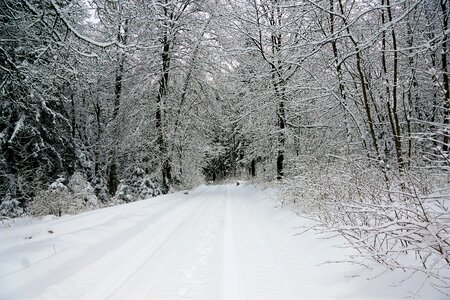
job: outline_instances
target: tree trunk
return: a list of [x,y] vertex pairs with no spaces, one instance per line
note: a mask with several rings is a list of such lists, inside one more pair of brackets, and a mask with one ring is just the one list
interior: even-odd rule
[[[118,130],[119,132],[118,115],[119,111],[121,102],[123,83],[123,78],[125,58],[125,54],[124,50],[120,50],[118,56],[118,63],[116,71],[114,91],[114,97],[113,120],[112,120],[114,128],[113,129],[113,140],[112,145],[111,162],[109,167],[108,182],[108,189],[111,196],[115,195],[118,185],[118,178],[117,170],[118,150],[116,146],[119,138]],[[126,19],[123,25],[121,21],[118,28],[118,35],[117,39],[119,43],[126,44],[127,40],[128,28],[128,19]]]
[[[390,87],[388,76],[386,53],[386,32],[383,30],[382,37],[382,61],[383,71],[386,88],[386,102],[389,121],[392,133],[392,138],[394,143],[396,154],[398,168],[400,172],[403,170],[404,166],[402,151],[401,136],[401,129],[399,124],[398,111],[397,112],[398,102],[397,90],[398,80],[398,58],[396,34],[394,28],[391,31],[393,50],[393,73],[392,96],[392,104],[390,100],[391,96]],[[383,7],[386,3],[389,22],[392,22],[392,14],[389,0],[381,0],[381,4]],[[382,23],[383,27],[385,23],[385,14],[383,11],[381,15]]]
[[[349,25],[346,19],[343,19],[344,24],[347,32],[355,48],[356,56],[356,66],[360,83],[361,91],[362,89],[363,102],[368,124],[370,137],[372,142],[372,145],[376,154],[376,156],[378,159],[380,155],[376,137],[373,119],[370,106],[366,83],[365,75],[362,69],[362,64],[361,51],[357,42],[353,37],[350,32]],[[344,6],[341,0],[339,0],[340,13],[344,17],[346,14],[344,10]]]
[[255,177],[256,175],[256,160],[254,159],[252,159],[250,169],[250,173],[252,177]]
[[286,119],[285,112],[285,104],[286,100],[285,89],[285,82],[283,78],[283,67],[281,58],[282,42],[281,27],[282,29],[282,15],[280,7],[277,0],[272,1],[272,9],[271,13],[272,17],[270,21],[274,27],[274,31],[272,31],[271,38],[272,45],[271,46],[273,58],[272,67],[272,81],[275,93],[278,99],[277,116],[277,121],[279,129],[278,137],[277,158],[276,164],[277,168],[277,179],[280,180],[283,178],[284,174],[285,138]]
[[413,108],[420,102],[418,90],[418,83],[416,75],[415,59],[415,55],[413,53],[414,38],[411,23],[409,18],[406,25],[407,27],[407,35],[408,33],[407,45],[410,50],[409,51],[408,65],[410,69],[411,73],[411,83],[407,91],[408,107],[406,105],[404,101],[404,113],[407,125],[408,143],[408,157],[407,166],[409,167],[411,163],[412,157],[413,140],[412,137],[412,124],[411,120],[412,118]]
[[[348,118],[352,117],[347,106],[347,98],[343,81],[343,74],[342,67],[339,61],[339,54],[337,46],[337,38],[333,37],[331,44],[334,58],[338,82],[339,101],[344,111],[344,116],[345,120],[344,121],[346,129],[347,144],[349,145],[352,141],[352,136],[350,124]],[[334,0],[329,0],[330,6],[330,15],[329,13],[330,21],[330,33],[332,37],[335,32],[335,25],[334,4]],[[362,141],[363,146],[367,151],[367,146],[366,142],[363,138]],[[359,127],[356,120],[354,120],[358,129]]]
[[444,118],[443,122],[444,124],[443,141],[442,150],[446,153],[449,149],[449,136],[450,132],[448,130],[450,119],[450,89],[447,60],[448,44],[447,46],[448,40],[448,0],[441,0],[441,6],[443,17],[443,33],[444,37],[442,43],[442,52],[441,56],[442,66],[443,79],[444,95],[443,103],[444,111]]
[[172,177],[171,162],[168,154],[167,143],[165,139],[163,119],[165,114],[164,99],[167,94],[169,76],[170,58],[170,45],[168,28],[165,27],[162,40],[163,46],[163,50],[161,55],[162,61],[162,73],[159,82],[159,89],[157,97],[156,124],[156,128],[158,136],[157,140],[159,148],[161,163],[162,185],[162,192],[166,194],[169,190],[172,183]]
[[285,143],[285,132],[284,134],[285,126],[285,114],[284,101],[280,100],[278,107],[278,124],[280,132],[279,131],[278,139],[278,143],[277,164],[277,179],[280,180],[283,178],[284,174],[284,165]]

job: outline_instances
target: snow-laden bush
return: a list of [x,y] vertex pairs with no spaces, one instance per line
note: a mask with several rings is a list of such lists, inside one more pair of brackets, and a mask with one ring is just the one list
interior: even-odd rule
[[114,199],[118,204],[124,203],[128,203],[136,200],[132,194],[130,188],[125,182],[124,180],[120,180],[122,181],[120,182],[115,196]]
[[107,185],[106,180],[102,177],[98,176],[93,179],[92,183],[94,190],[94,192],[98,199],[101,203],[105,203],[108,202],[109,198],[108,188]]
[[0,217],[13,218],[19,217],[23,212],[23,210],[20,206],[20,202],[16,199],[11,197],[11,196],[12,195],[8,194],[2,199],[1,198],[0,209]]
[[98,207],[98,201],[93,188],[82,174],[76,171],[67,182],[66,178],[61,177],[51,184],[47,190],[40,191],[28,207],[29,212],[34,216],[53,215],[60,216],[64,214],[75,214],[84,211],[96,208]]
[[447,174],[434,170],[427,172],[422,170],[415,173],[404,171],[400,174],[388,166],[369,166],[364,159],[359,161],[354,158],[338,158],[334,157],[320,163],[316,162],[314,166],[306,164],[300,165],[303,175],[285,183],[290,206],[294,206],[297,211],[305,212],[316,221],[314,229],[325,232],[343,235],[351,246],[361,251],[360,258],[373,260],[384,265],[390,269],[402,269],[407,277],[418,271],[433,279],[444,287],[450,287],[450,182]]
[[72,197],[66,185],[65,186],[66,178],[60,177],[47,188],[49,189],[45,190],[39,191],[34,199],[28,207],[28,210],[32,215],[37,216],[51,215],[60,216],[63,214],[74,212],[81,210],[83,206],[81,202],[75,202]]
[[152,197],[154,197],[161,194],[161,190],[159,186],[158,182],[155,177],[145,173],[145,171],[141,168],[135,168],[132,173],[130,178],[121,181],[118,187],[115,197],[116,201],[120,203],[126,203],[141,200]]
[[72,195],[75,199],[80,199],[84,203],[86,207],[93,208],[98,207],[98,200],[94,192],[94,189],[86,179],[83,174],[79,172],[75,172],[70,178],[68,185],[69,190]]

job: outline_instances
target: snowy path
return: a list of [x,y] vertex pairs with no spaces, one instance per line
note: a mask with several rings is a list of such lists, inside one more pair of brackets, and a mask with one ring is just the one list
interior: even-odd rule
[[326,240],[319,240],[310,234],[294,236],[299,230],[292,227],[301,224],[301,219],[284,209],[276,209],[263,192],[251,187],[226,185],[202,187],[187,194],[177,193],[148,200],[86,213],[75,216],[0,229],[1,238],[0,259],[0,299],[27,298],[56,299],[300,299],[394,298],[403,295],[402,290],[389,288],[387,283],[381,279],[368,281],[363,278],[352,278],[360,269],[346,265],[319,265],[327,260],[343,260],[347,250],[336,249]]

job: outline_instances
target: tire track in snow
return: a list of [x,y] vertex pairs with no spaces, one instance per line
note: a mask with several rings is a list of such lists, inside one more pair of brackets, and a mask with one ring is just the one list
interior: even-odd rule
[[[220,265],[222,254],[222,235],[224,224],[223,220],[224,204],[216,194],[206,200],[208,204],[203,211],[191,216],[195,219],[189,225],[183,228],[172,242],[167,244],[161,251],[162,256],[159,258],[171,262],[160,269],[162,270],[154,275],[155,279],[151,286],[147,286],[147,294],[142,298],[149,299],[157,298],[170,299],[188,298],[193,299],[212,299],[216,298],[219,279],[222,273]],[[147,270],[155,266],[153,263],[148,263]]]
[[[134,241],[137,235],[142,234],[151,224],[156,222],[160,219],[169,218],[167,215],[173,214],[173,210],[182,211],[185,205],[189,205],[188,202],[180,204],[178,199],[174,199],[168,203],[162,203],[164,206],[132,225],[126,229],[115,233],[110,227],[114,227],[113,220],[110,220],[100,226],[87,229],[77,230],[66,235],[68,236],[73,235],[76,239],[76,235],[90,230],[94,234],[104,230],[108,231],[110,237],[100,243],[93,244],[84,249],[76,245],[63,251],[57,253],[49,256],[21,270],[3,277],[1,281],[8,282],[7,290],[2,291],[2,294],[8,298],[8,295],[19,295],[19,298],[34,297],[37,295],[29,295],[26,290],[41,290],[42,294],[38,297],[44,297],[55,298],[55,295],[48,292],[55,289],[49,288],[47,292],[44,290],[50,285],[61,286],[58,282],[46,282],[33,276],[33,268],[41,269],[46,269],[48,274],[53,273],[60,274],[60,278],[66,278],[62,284],[65,288],[63,290],[73,291],[73,294],[64,294],[64,298],[68,298],[68,295],[79,295],[87,285],[95,283],[95,279],[93,275],[99,273],[89,267],[99,261],[104,261],[105,254],[104,249],[106,243],[111,249],[109,253],[113,253],[119,249],[125,247],[130,243],[137,246]],[[76,278],[76,274],[86,268],[92,271],[91,275],[87,275],[88,280],[84,280],[79,278],[70,281],[69,278]],[[127,218],[127,213],[119,220]],[[31,280],[26,279],[28,274],[30,274]],[[47,267],[42,268],[42,264]]]
[[[238,249],[235,244],[236,240],[236,234],[238,230],[236,226],[234,203],[238,199],[232,199],[229,192],[229,188],[227,186],[224,202],[225,200],[226,205],[224,217],[224,221],[223,264],[223,292],[222,297],[225,299],[243,299],[240,286],[241,282],[240,273],[240,267],[238,253]],[[239,230],[245,230],[245,228],[239,228]]]
[[297,265],[298,254],[293,250],[296,248],[291,234],[283,229],[278,228],[276,224],[270,223],[265,220],[272,218],[263,214],[263,211],[255,210],[260,205],[251,205],[252,200],[252,196],[244,198],[245,194],[237,196],[236,203],[236,218],[239,228],[245,228],[245,230],[240,230],[236,239],[238,246],[241,260],[246,262],[245,267],[241,270],[242,282],[246,286],[247,298],[252,299],[298,299],[299,295],[302,295],[298,279],[300,275],[304,273]]
[[[212,202],[208,195],[212,191],[199,195],[201,204],[189,212],[172,232],[165,239],[147,258],[142,264],[123,281],[121,285],[110,294],[108,298],[113,299],[122,299],[126,298],[139,299],[145,299],[154,298],[154,293],[164,293],[164,283],[171,282],[177,280],[176,276],[181,272],[179,263],[187,258],[179,254],[187,248],[188,243],[195,235],[194,229],[198,228],[198,223],[202,221],[203,217],[207,215],[208,210],[211,206]],[[171,296],[180,297],[183,291],[176,291],[171,288],[168,295],[164,295],[158,294],[158,298],[168,298]],[[198,256],[197,252],[194,256]]]
[[[33,240],[24,240],[20,245],[7,245],[1,244],[1,253],[16,252],[20,252],[22,248],[32,246],[35,244],[59,237],[63,237],[69,234],[78,232],[84,229],[88,229],[95,226],[100,226],[105,224],[109,224],[125,215],[136,210],[136,208],[145,209],[151,208],[154,206],[160,206],[165,201],[169,201],[163,197],[165,196],[160,196],[162,199],[147,201],[141,201],[122,205],[103,208],[99,210],[90,211],[71,216],[63,216],[63,217],[50,220],[39,221],[39,224],[29,223],[35,227],[34,233],[30,233],[28,226],[23,226],[19,227],[14,231],[14,235],[19,236],[33,236]],[[8,230],[1,228],[0,232],[3,236],[3,238],[8,237]],[[56,229],[51,237],[47,234],[46,234],[49,228]],[[72,225],[75,225],[76,230],[72,230]],[[59,230],[62,228],[67,229],[65,230]],[[45,233],[45,234],[38,235],[41,233]]]
[[[201,205],[195,205],[195,198],[193,197],[180,204],[179,202],[169,208],[167,213],[161,214],[155,218],[150,218],[146,225],[143,226],[142,230],[131,235],[130,239],[119,247],[109,252],[94,263],[88,265],[83,269],[75,273],[58,288],[62,295],[70,295],[74,299],[106,299],[113,289],[126,281],[130,273],[135,272],[154,250],[154,248],[158,248],[160,244],[164,243],[165,238],[169,235],[189,216],[187,212],[197,209]],[[55,294],[50,291],[47,293],[51,299]],[[78,283],[79,288],[74,288],[74,283]]]
[[[91,247],[95,248],[99,237],[106,237],[101,241],[108,244],[109,240],[115,241],[117,236],[115,235],[125,235],[126,232],[134,231],[145,221],[140,221],[136,224],[128,226],[127,228],[115,230],[118,224],[126,219],[126,217],[121,217],[119,218],[109,219],[92,226],[83,226],[75,230],[61,234],[56,234],[51,236],[47,234],[46,230],[42,229],[46,234],[47,238],[23,245],[18,246],[11,248],[1,253],[4,255],[8,255],[11,253],[20,253],[23,248],[41,248],[45,246],[50,249],[45,256],[28,264],[25,266],[12,272],[6,273],[0,276],[1,278],[31,267],[36,264],[44,263],[49,259],[53,259],[57,256],[59,256],[68,251],[70,252],[75,249],[81,250]],[[90,243],[85,240],[88,245],[79,245],[77,239],[77,235],[82,234],[88,236],[92,233],[95,237],[96,241]],[[59,224],[52,226],[47,226],[44,228],[52,228],[57,233],[61,231],[57,229]],[[75,259],[78,253],[69,253],[66,258],[71,256]],[[65,244],[65,248],[60,247],[61,242]],[[167,207],[163,207],[161,211],[167,209]],[[74,243],[70,241],[74,239]],[[53,245],[54,249],[51,249]]]

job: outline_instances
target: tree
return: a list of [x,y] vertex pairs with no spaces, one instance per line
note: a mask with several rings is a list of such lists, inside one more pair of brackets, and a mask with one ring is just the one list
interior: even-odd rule
[[1,195],[9,194],[15,199],[19,199],[22,205],[34,196],[35,189],[43,186],[45,182],[60,173],[71,174],[74,170],[75,158],[71,124],[67,104],[70,91],[70,80],[73,70],[66,62],[71,60],[72,50],[63,33],[67,28],[48,1],[37,1],[16,3],[15,1],[3,1],[0,8],[2,14],[1,27],[1,99],[0,131],[1,135],[0,155],[2,184],[0,185]]

